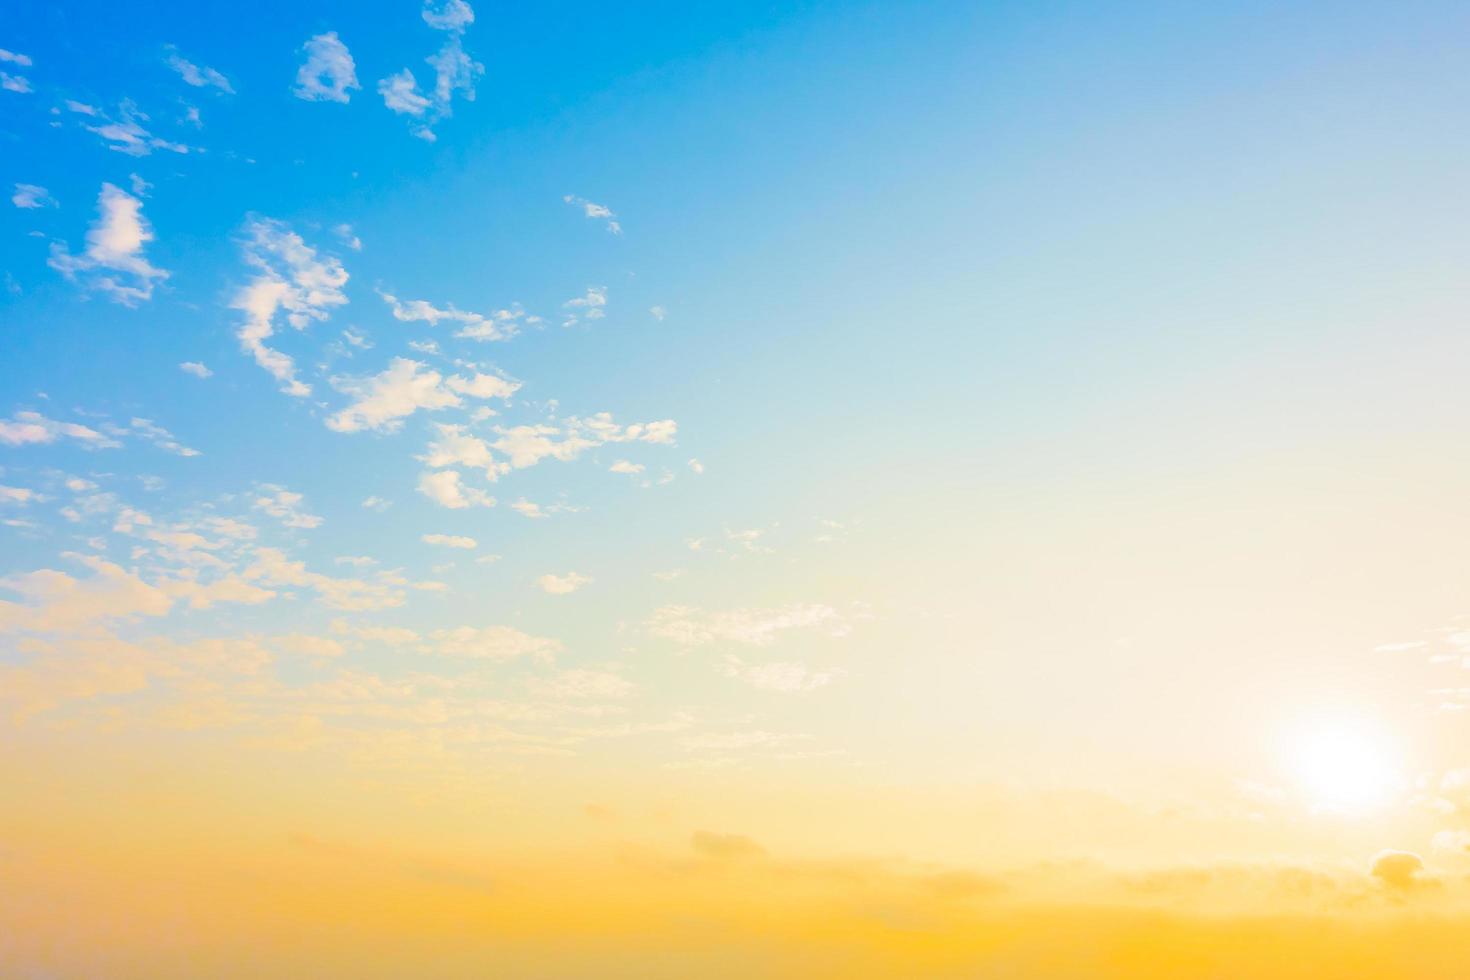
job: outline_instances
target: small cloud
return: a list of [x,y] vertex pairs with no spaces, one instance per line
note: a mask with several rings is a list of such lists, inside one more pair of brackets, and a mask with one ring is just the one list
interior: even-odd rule
[[625,460],[617,460],[609,468],[611,472],[620,474],[635,475],[643,473],[645,468],[644,464],[638,464]]
[[212,68],[197,66],[178,54],[177,50],[169,46],[168,65],[179,74],[185,83],[194,87],[214,87],[227,94],[235,94],[231,84],[223,74]]
[[34,91],[28,79],[22,76],[14,75],[0,71],[0,89],[21,94],[27,94]]
[[389,501],[377,496],[370,496],[362,501],[361,506],[365,509],[380,513],[387,510],[393,504]]
[[688,468],[697,475],[702,475],[705,471],[705,466],[697,459],[691,458],[688,462]]
[[477,548],[478,544],[475,538],[434,533],[421,535],[421,540],[427,544],[457,549],[471,550]]
[[15,64],[21,67],[29,67],[33,65],[33,61],[29,56],[4,49],[0,49],[0,62],[6,62]]
[[580,209],[588,219],[605,221],[607,230],[613,234],[618,235],[622,233],[621,225],[616,219],[616,215],[610,208],[575,195],[564,195],[563,201],[568,204]]
[[179,369],[184,372],[192,375],[201,379],[212,377],[214,372],[201,362],[193,362],[187,361],[179,364]]
[[655,320],[662,322],[667,317],[667,310],[662,305],[655,305],[648,310]]
[[349,248],[356,251],[362,251],[362,243],[359,237],[355,234],[351,225],[347,223],[340,223],[332,228],[332,232]]
[[34,209],[58,206],[58,202],[51,196],[45,187],[38,185],[23,183],[15,183],[15,192],[10,199],[16,208],[27,209]]
[[590,577],[574,572],[570,572],[564,575],[546,574],[537,579],[538,586],[545,592],[552,595],[564,595],[573,593],[592,581]]
[[355,74],[355,65],[350,53],[335,31],[313,36],[303,47],[306,59],[299,69],[293,91],[297,98],[309,101],[330,101],[345,103],[350,101],[350,90],[361,89]]

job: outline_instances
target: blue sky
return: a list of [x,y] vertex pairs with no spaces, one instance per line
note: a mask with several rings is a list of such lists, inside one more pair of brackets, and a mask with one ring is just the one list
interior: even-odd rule
[[[497,623],[562,643],[559,666],[620,676],[646,693],[649,724],[708,709],[699,724],[799,731],[803,740],[947,779],[967,770],[966,749],[938,749],[910,767],[906,752],[956,729],[974,735],[976,704],[1058,756],[1065,730],[1033,724],[1037,713],[1081,714],[1129,743],[1151,739],[1093,693],[1168,673],[1192,623],[1277,594],[1283,580],[1346,574],[1330,528],[1313,528],[1313,560],[1271,560],[1237,542],[1297,532],[1325,489],[1356,488],[1344,527],[1381,520],[1384,470],[1420,488],[1464,476],[1442,447],[1465,411],[1463,310],[1464,12],[1449,4],[1070,4],[540,5],[475,8],[473,22],[436,30],[413,3],[144,7],[101,4],[30,5],[0,27],[12,88],[0,93],[0,178],[13,205],[0,210],[0,408],[119,434],[120,449],[87,449],[65,436],[0,448],[0,483],[34,493],[0,530],[0,575],[78,568],[76,554],[98,556],[155,584],[184,575],[119,526],[123,507],[178,526],[225,514],[259,524],[259,543],[337,579],[402,574],[402,603],[362,612],[365,621],[423,631]],[[348,276],[295,330],[276,308],[270,345],[290,356],[312,395],[294,398],[241,347],[240,294],[261,276],[245,243],[261,227],[275,243],[298,235],[313,268]],[[605,442],[486,480],[470,466],[425,462],[442,423],[493,441],[497,427],[570,424],[605,411],[621,426],[674,421],[668,437]],[[763,610],[771,624],[820,606],[846,627],[788,652],[739,648],[708,661],[657,654],[658,609]],[[344,612],[298,584],[295,599],[101,618],[124,635],[331,634]],[[47,259],[83,255],[105,184],[135,203],[154,235],[140,253],[167,276],[127,303],[97,287],[98,271]],[[400,357],[435,373],[446,404],[340,431],[329,424]],[[429,59],[453,40],[484,70],[420,118],[389,110],[378,84],[409,68],[422,94],[434,84]],[[524,310],[515,336],[490,343],[454,338],[456,323],[397,320],[381,293],[446,311]],[[357,86],[325,100],[297,92],[309,42],[331,35],[350,53]],[[730,662],[796,664],[822,681],[800,701],[748,683]],[[425,473],[454,471],[497,505],[450,507],[420,489]],[[1401,617],[1359,626],[1388,635],[1447,614],[1415,578]],[[1139,631],[1150,636],[1136,664],[1068,657]],[[163,144],[128,153],[94,131],[129,115]],[[1179,586],[1163,626],[1126,584]],[[264,504],[285,490],[318,525],[289,527]],[[520,384],[510,398],[452,394],[481,376]],[[199,456],[160,449],[131,418],[149,419]],[[360,666],[402,674],[402,654],[363,647]],[[887,711],[905,720],[882,739],[851,720]],[[1224,653],[1198,669],[1200,690],[1234,673]],[[310,659],[280,667],[291,684],[329,669]],[[89,493],[113,494],[82,520],[63,512]],[[589,580],[564,595],[537,583],[574,574]],[[1076,610],[1065,625],[1041,621],[1053,601]],[[473,538],[474,549],[445,549],[423,535]],[[1200,575],[1181,584],[1174,558]]]

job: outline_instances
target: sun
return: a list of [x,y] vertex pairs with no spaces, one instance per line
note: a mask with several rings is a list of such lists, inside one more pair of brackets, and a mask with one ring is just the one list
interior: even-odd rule
[[1392,735],[1372,720],[1338,715],[1305,722],[1285,740],[1285,767],[1306,799],[1315,810],[1358,815],[1378,810],[1390,803],[1402,786],[1403,776],[1396,741]]

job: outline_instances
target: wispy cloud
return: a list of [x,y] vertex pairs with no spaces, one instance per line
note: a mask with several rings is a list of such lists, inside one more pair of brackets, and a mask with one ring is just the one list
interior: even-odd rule
[[234,94],[234,90],[226,76],[214,69],[206,66],[198,66],[182,57],[175,48],[169,45],[167,63],[182,79],[187,84],[194,87],[212,87],[228,94]]

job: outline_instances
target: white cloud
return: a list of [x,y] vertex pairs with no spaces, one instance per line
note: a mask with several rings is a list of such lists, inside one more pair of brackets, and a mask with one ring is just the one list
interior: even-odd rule
[[655,305],[648,310],[655,320],[662,322],[667,317],[667,309],[660,305]]
[[527,518],[536,519],[544,518],[548,516],[539,505],[524,498],[521,498],[510,505],[510,507]]
[[499,398],[508,400],[521,386],[519,382],[511,381],[496,376],[476,372],[470,379],[457,375],[449,377],[446,383],[449,388],[459,394],[478,399]]
[[494,311],[488,315],[457,309],[452,303],[441,309],[423,300],[400,301],[395,295],[379,289],[378,293],[389,306],[393,317],[401,322],[426,322],[432,326],[444,321],[462,324],[457,337],[482,341],[506,340],[516,335],[521,322],[532,322],[518,306]]
[[332,308],[348,302],[343,289],[349,278],[339,259],[329,256],[321,257],[282,222],[254,217],[247,221],[242,251],[245,262],[259,273],[238,292],[231,305],[245,314],[245,320],[237,333],[242,349],[282,384],[284,392],[300,398],[310,394],[311,387],[297,379],[293,358],[265,344],[274,333],[276,312],[284,309],[288,324],[300,331],[313,320],[327,320]]
[[71,112],[83,115],[94,117],[98,116],[98,110],[93,106],[73,100],[68,99],[64,101],[65,107]]
[[335,431],[349,433],[365,429],[393,431],[400,427],[403,419],[422,408],[430,411],[462,405],[460,398],[440,384],[443,376],[419,362],[400,357],[394,359],[388,368],[379,374],[361,379],[333,378],[333,383],[339,390],[354,397],[354,402],[328,418],[326,425]]
[[305,512],[301,507],[304,498],[302,494],[271,484],[264,484],[260,486],[261,494],[252,502],[252,507],[262,511],[278,520],[286,527],[308,529],[320,526],[323,522],[322,517]]
[[[572,310],[585,311],[581,313],[581,317],[592,320],[605,318],[605,308],[607,303],[606,286],[589,286],[583,295],[566,301],[562,307]],[[579,314],[569,313],[564,317],[563,326],[570,326],[578,322]]]
[[0,505],[7,504],[25,505],[37,497],[35,492],[27,488],[0,485]]
[[650,633],[684,646],[701,646],[718,642],[730,642],[756,646],[768,646],[783,632],[800,629],[819,629],[828,635],[843,636],[849,631],[846,620],[829,606],[818,604],[795,604],[777,608],[740,609],[718,612],[709,612],[686,606],[663,606],[645,624]]
[[119,103],[116,118],[105,115],[94,107],[81,103],[70,101],[66,103],[70,110],[99,120],[99,124],[83,126],[86,130],[95,134],[105,141],[109,148],[126,155],[139,157],[149,155],[157,148],[180,154],[187,154],[190,149],[187,145],[170,141],[155,136],[141,124],[150,119],[129,99]]
[[28,67],[32,66],[33,62],[29,56],[4,49],[0,49],[0,62],[6,62],[15,64],[22,67]]
[[349,90],[360,89],[353,60],[346,46],[334,31],[313,36],[302,48],[307,57],[298,72],[293,93],[300,99],[311,101],[331,101],[346,103],[350,100]]
[[380,513],[385,511],[391,507],[391,501],[386,500],[377,496],[369,496],[362,501],[361,506],[365,509]]
[[642,464],[638,464],[625,460],[616,460],[609,468],[611,472],[622,474],[635,475],[643,473],[646,467]]
[[377,88],[387,108],[396,113],[419,117],[430,107],[430,100],[417,92],[417,83],[411,71],[406,68],[395,74],[382,79],[378,83]]
[[474,538],[469,537],[434,533],[421,535],[421,540],[427,544],[457,549],[471,550],[477,548],[478,544]]
[[340,223],[332,228],[332,232],[349,248],[356,251],[362,251],[362,243],[360,239],[355,233],[351,225],[347,223]]
[[104,183],[98,199],[99,217],[86,234],[86,248],[80,256],[73,256],[63,242],[52,243],[49,265],[86,289],[102,292],[114,301],[131,308],[151,298],[155,282],[168,279],[169,273],[150,264],[143,255],[144,246],[154,238],[151,227],[142,214],[140,200],[110,183]]
[[697,459],[691,458],[688,462],[688,468],[697,475],[702,475],[705,471],[704,465]]
[[495,506],[495,499],[480,489],[464,485],[461,474],[455,470],[440,470],[422,474],[418,486],[419,491],[441,506],[453,509],[461,509],[473,506]]
[[200,362],[181,362],[178,366],[181,371],[192,375],[201,379],[205,379],[210,377],[214,374],[207,366]]
[[455,32],[463,32],[474,20],[475,16],[471,5],[463,0],[448,0],[436,6],[431,0],[425,0],[422,12],[422,18],[427,25],[436,30]]
[[84,425],[56,421],[31,411],[17,411],[10,420],[0,420],[0,444],[15,446],[31,444],[49,444],[63,438],[74,440],[84,448],[119,448],[122,443]]
[[24,183],[15,183],[15,192],[10,199],[17,208],[26,209],[34,209],[58,206],[57,202],[43,186]]
[[26,95],[34,91],[28,79],[23,76],[13,75],[6,72],[0,71],[0,89]]
[[604,220],[608,231],[613,234],[621,234],[622,230],[614,212],[610,208],[575,195],[564,195],[563,201],[580,209],[586,218],[596,220]]
[[538,586],[548,594],[557,595],[571,594],[593,580],[589,577],[573,571],[564,575],[546,574],[537,579]]
[[185,59],[175,50],[171,48],[166,63],[179,74],[185,83],[194,87],[214,87],[228,94],[235,94],[231,84],[223,74],[212,68],[197,66]]
[[199,451],[183,445],[166,429],[147,419],[133,417],[130,422],[130,429],[126,430],[116,426],[109,431],[116,435],[130,434],[136,435],[159,448],[180,456],[189,457],[201,455]]
[[435,55],[425,60],[435,71],[434,103],[439,117],[448,117],[451,112],[451,102],[456,92],[461,93],[466,100],[471,101],[475,99],[474,81],[484,72],[484,66],[472,60],[464,51],[459,36],[452,36]]

